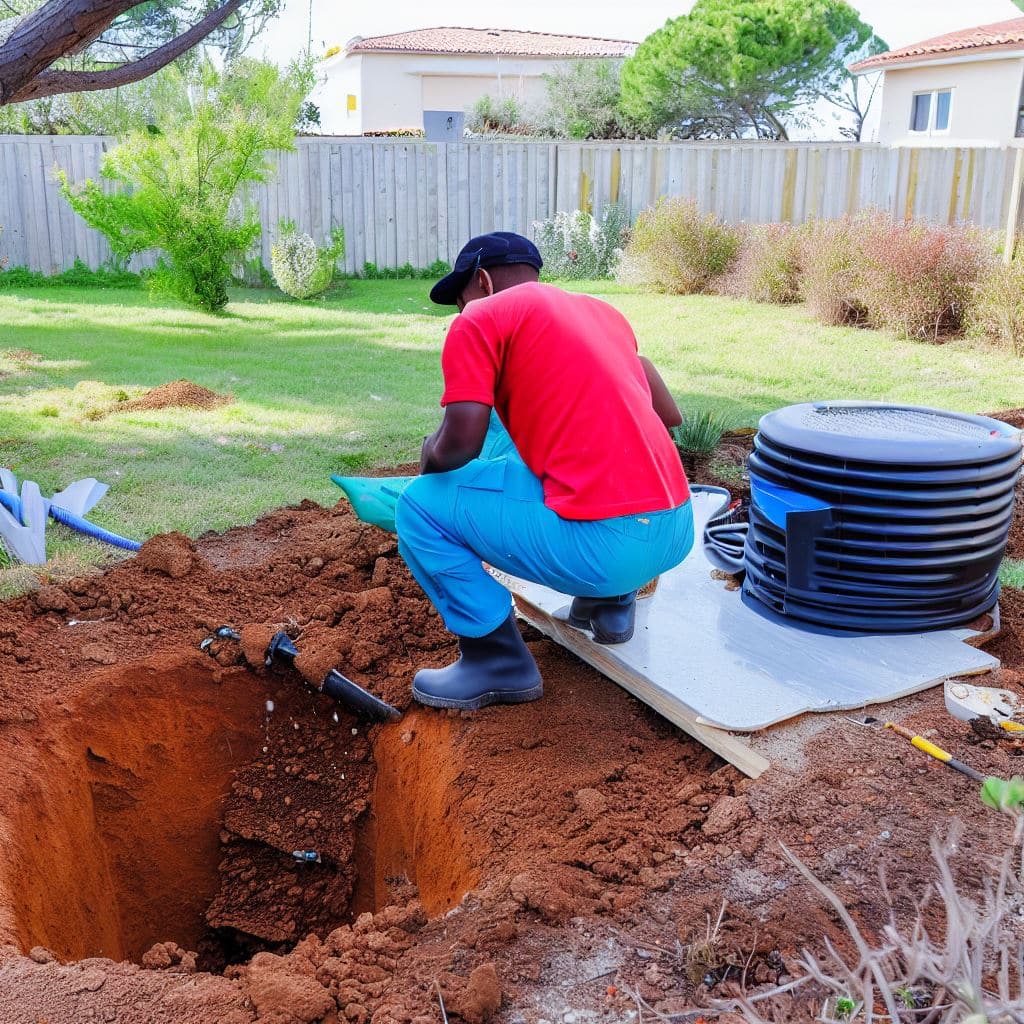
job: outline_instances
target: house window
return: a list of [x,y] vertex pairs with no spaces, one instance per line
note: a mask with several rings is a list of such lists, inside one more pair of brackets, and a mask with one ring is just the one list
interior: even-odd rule
[[950,129],[951,90],[947,89],[914,94],[912,104],[910,131],[921,134],[944,133]]
[[357,109],[357,97],[353,94],[347,94],[347,101],[346,106],[347,112],[355,112]]

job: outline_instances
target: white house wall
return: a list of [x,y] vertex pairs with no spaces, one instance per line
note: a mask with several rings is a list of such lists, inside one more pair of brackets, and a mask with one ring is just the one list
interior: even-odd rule
[[[324,81],[317,87],[313,97],[320,109],[322,133],[336,135],[359,135],[363,134],[362,60],[361,56],[352,56],[343,61],[334,62],[327,70]],[[351,112],[347,108],[347,98],[350,94],[356,97],[356,110]]]
[[[892,68],[886,70],[882,91],[881,115],[876,139],[883,144],[984,146],[1005,145],[1014,139],[1024,71],[1024,58],[941,64],[925,67],[904,69]],[[910,131],[913,96],[918,92],[951,89],[950,123],[948,132],[927,135]]]
[[[423,111],[436,109],[467,111],[484,95],[517,97],[527,111],[540,105],[546,96],[543,75],[554,71],[567,62],[563,59],[497,56],[365,53],[331,59],[326,66],[324,83],[316,95],[321,111],[322,130],[326,133],[348,135],[423,127]],[[346,97],[350,92],[357,97],[357,117],[346,114]]]

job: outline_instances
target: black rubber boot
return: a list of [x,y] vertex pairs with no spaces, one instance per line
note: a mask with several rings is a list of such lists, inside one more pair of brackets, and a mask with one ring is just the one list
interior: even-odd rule
[[571,626],[584,630],[592,631],[594,641],[603,644],[617,644],[626,642],[633,636],[635,624],[636,598],[637,591],[633,591],[627,594],[615,597],[599,598],[573,598],[568,621]]
[[495,630],[481,638],[459,637],[460,656],[457,662],[443,669],[423,669],[415,674],[412,690],[413,697],[422,704],[433,707],[475,710],[495,703],[522,703],[539,699],[543,694],[542,678],[536,664],[519,631],[514,614],[510,613],[505,622]]

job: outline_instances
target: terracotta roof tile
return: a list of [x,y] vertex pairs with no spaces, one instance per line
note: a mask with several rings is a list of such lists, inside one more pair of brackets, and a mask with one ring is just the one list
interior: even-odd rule
[[352,40],[346,47],[346,53],[385,52],[405,52],[451,54],[472,54],[565,57],[623,57],[631,55],[638,44],[632,41],[503,29],[483,29],[452,27],[436,27]]
[[851,66],[851,71],[858,72],[924,60],[937,59],[947,55],[959,55],[976,51],[1024,48],[1024,18],[1016,18],[1005,21],[955,31],[868,58]]

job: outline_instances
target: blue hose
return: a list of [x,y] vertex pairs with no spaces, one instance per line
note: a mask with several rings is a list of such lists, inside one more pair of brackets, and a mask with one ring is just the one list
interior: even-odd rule
[[[51,518],[85,535],[128,551],[138,551],[141,547],[140,543],[110,532],[66,510],[51,504],[48,509]],[[21,502],[18,497],[0,489],[0,503],[21,523],[23,523]]]
[[110,532],[94,524],[89,521],[55,505],[50,505],[50,515],[54,520],[90,537],[122,549],[135,552],[141,548],[141,543]]

